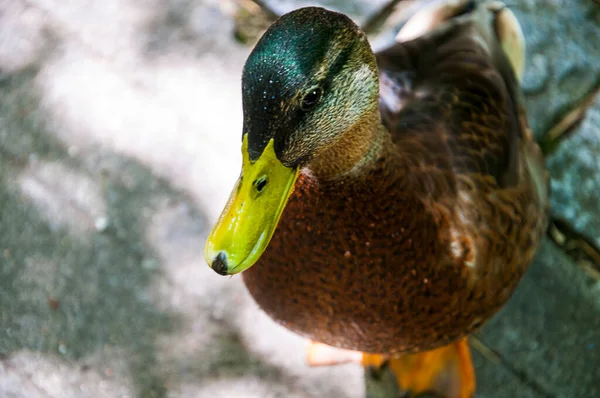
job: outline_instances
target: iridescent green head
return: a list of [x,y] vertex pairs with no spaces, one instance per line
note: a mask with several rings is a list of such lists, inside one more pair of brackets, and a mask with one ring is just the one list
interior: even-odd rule
[[366,117],[378,113],[378,74],[375,59],[364,33],[345,15],[313,7],[296,10],[283,16],[268,29],[250,55],[245,65],[242,78],[244,118],[242,153],[243,157],[242,173],[227,205],[207,241],[205,255],[207,262],[219,274],[235,274],[252,266],[266,249],[295,184],[299,171],[340,140]]
[[310,7],[297,10],[283,16],[269,28],[259,41],[246,62],[242,78],[244,118],[244,134],[248,134],[248,148],[251,161],[257,159],[265,148],[270,139],[274,140],[275,154],[287,167],[304,166],[321,149],[330,145],[366,113],[378,105],[378,75],[374,56],[364,33],[345,15],[320,8]]

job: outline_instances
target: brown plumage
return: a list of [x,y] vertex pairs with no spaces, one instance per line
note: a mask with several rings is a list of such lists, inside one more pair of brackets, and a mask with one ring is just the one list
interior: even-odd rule
[[[548,205],[547,179],[543,158],[528,129],[515,74],[495,35],[493,21],[474,12],[454,18],[415,40],[399,43],[375,55],[380,75],[380,113],[383,127],[371,130],[372,149],[360,152],[366,157],[349,171],[339,167],[338,158],[351,149],[354,141],[351,134],[328,148],[301,173],[270,243],[256,264],[243,274],[245,283],[257,303],[273,318],[295,332],[331,345],[373,353],[396,353],[428,350],[450,343],[478,328],[506,302],[532,259],[547,223]],[[373,125],[357,123],[359,131]]]

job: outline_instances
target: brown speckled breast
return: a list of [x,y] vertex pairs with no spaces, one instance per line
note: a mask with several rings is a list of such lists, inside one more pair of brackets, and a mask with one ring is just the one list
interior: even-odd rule
[[[481,325],[507,300],[530,260],[515,252],[505,258],[523,262],[494,267],[483,264],[476,269],[454,260],[449,241],[443,238],[448,225],[419,199],[399,188],[393,179],[387,184],[373,187],[372,180],[381,178],[382,170],[376,169],[358,183],[322,186],[308,176],[301,176],[268,249],[256,265],[242,274],[248,289],[261,308],[274,319],[290,329],[314,340],[340,347],[368,352],[387,353],[426,350],[455,340]],[[493,248],[495,252],[507,251],[507,246]],[[481,266],[489,269],[481,273]]]

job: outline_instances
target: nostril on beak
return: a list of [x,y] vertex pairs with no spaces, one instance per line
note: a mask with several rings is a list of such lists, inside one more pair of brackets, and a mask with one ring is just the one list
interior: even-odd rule
[[221,275],[227,275],[228,266],[227,263],[227,259],[225,253],[221,252],[219,252],[217,256],[213,261],[211,267],[215,272]]

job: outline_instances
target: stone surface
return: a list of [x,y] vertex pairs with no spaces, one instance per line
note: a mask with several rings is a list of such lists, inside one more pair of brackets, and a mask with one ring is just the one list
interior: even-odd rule
[[538,139],[545,139],[544,134],[559,120],[600,84],[600,41],[593,39],[600,37],[600,6],[597,2],[586,0],[505,0],[520,22],[526,40],[527,54],[526,69],[522,85],[524,91],[530,124]]
[[[592,397],[600,395],[600,367],[590,365],[600,363],[600,282],[589,277],[554,244],[547,240],[542,245],[535,260],[507,306],[491,321],[484,326],[479,336],[484,343],[502,356],[512,372],[527,380],[529,385],[536,387],[536,397]],[[510,395],[496,393],[498,397]]]
[[[255,306],[238,278],[222,278],[207,268],[203,259],[203,244],[208,228],[220,211],[240,168],[239,143],[241,128],[240,70],[250,49],[235,42],[232,36],[235,5],[232,1],[154,0],[86,0],[80,3],[51,0],[0,1],[0,292],[0,396],[13,398],[62,397],[316,397],[355,398],[364,397],[363,369],[354,365],[311,369],[304,364],[306,341],[273,323]],[[507,308],[485,327],[480,338],[502,356],[504,362],[496,364],[475,353],[480,397],[590,397],[598,383],[598,287],[553,245],[545,242],[539,257]],[[532,1],[517,17],[531,17],[536,25],[558,29],[553,19],[580,12],[582,1],[569,12],[553,14],[542,10],[536,20]],[[581,130],[565,141],[570,153],[580,152],[595,137]],[[360,19],[375,3],[328,2]],[[584,50],[593,61],[592,40],[582,39],[574,27],[570,37],[584,49],[572,54],[577,61]],[[536,66],[554,73],[550,48],[540,48]],[[558,196],[559,208],[577,208],[581,195]],[[597,117],[589,117],[586,126],[598,125]],[[544,94],[533,99],[543,105]],[[577,27],[593,33],[591,26]]]
[[552,196],[552,208],[555,215],[568,223],[581,234],[585,236],[598,247],[600,247],[600,190],[600,97],[595,102],[588,110],[587,114],[581,124],[562,141],[558,149],[549,157],[547,162],[551,176]]
[[513,373],[502,364],[496,364],[491,362],[480,354],[477,350],[471,348],[472,355],[477,379],[476,382],[476,398],[504,398],[508,397],[523,398],[538,398],[542,397],[527,383],[521,380]]

